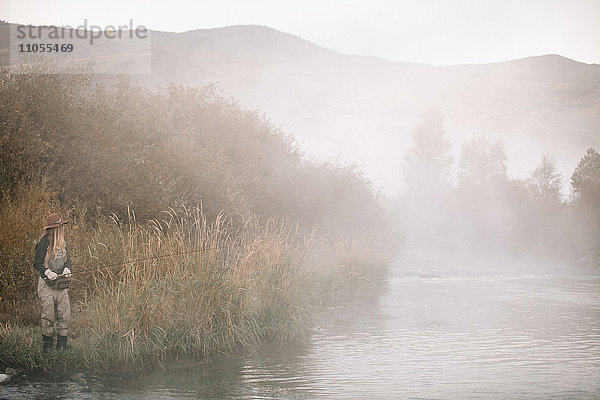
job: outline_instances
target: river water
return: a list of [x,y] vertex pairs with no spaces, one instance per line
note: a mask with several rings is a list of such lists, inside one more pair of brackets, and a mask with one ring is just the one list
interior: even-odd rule
[[493,399],[600,399],[600,275],[597,271],[560,267],[531,269],[527,267],[495,268],[432,266],[415,265],[411,267],[398,266],[392,272],[387,293],[379,297],[346,303],[330,309],[319,318],[307,343],[267,345],[234,357],[176,366],[147,373],[100,376],[78,374],[59,378],[37,378],[17,377],[13,383],[0,387],[0,398],[133,399],[464,399],[472,398]]

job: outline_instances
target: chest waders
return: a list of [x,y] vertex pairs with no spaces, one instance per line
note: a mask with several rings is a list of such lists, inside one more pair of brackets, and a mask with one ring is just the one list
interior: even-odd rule
[[[70,309],[70,304],[68,296],[68,288],[70,284],[70,279],[67,279],[67,283],[65,288],[65,281],[57,282],[58,278],[53,281],[45,280],[40,277],[38,283],[37,291],[39,296],[42,308],[41,321],[41,328],[44,344],[44,351],[52,350],[53,344],[54,325],[56,319],[57,343],[56,349],[63,349],[66,345],[68,332],[71,318]],[[62,252],[59,250],[55,258],[51,255],[48,264],[48,268],[58,274],[62,274],[65,263]]]

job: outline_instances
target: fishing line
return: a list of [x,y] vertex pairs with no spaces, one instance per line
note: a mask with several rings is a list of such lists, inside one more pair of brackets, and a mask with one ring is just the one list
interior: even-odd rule
[[154,260],[163,258],[199,253],[204,253],[212,251],[242,247],[252,246],[252,244],[240,244],[236,245],[224,246],[219,247],[204,249],[195,250],[177,253],[175,253],[157,256],[145,258],[122,262],[104,265],[99,266],[82,270],[76,271],[71,272],[71,275],[80,274],[92,271],[118,266],[134,263]]

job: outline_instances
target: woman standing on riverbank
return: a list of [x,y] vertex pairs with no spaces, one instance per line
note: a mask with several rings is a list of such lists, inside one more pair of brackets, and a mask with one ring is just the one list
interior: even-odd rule
[[37,290],[42,307],[41,320],[41,328],[44,353],[53,348],[54,323],[56,317],[57,327],[57,350],[64,349],[66,345],[70,321],[70,304],[68,296],[68,289],[57,285],[57,278],[61,275],[68,278],[71,274],[71,260],[67,253],[66,244],[64,237],[64,225],[68,223],[64,221],[59,213],[48,215],[46,225],[42,236],[36,246],[33,266],[40,272]]

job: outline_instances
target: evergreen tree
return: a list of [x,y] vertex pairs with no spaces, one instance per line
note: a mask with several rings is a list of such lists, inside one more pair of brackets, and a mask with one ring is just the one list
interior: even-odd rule
[[574,193],[577,197],[574,207],[576,219],[573,226],[578,228],[574,232],[574,244],[580,247],[582,254],[582,259],[597,263],[600,263],[600,155],[594,149],[589,148],[584,156],[580,161],[571,178],[571,183]]
[[600,201],[600,154],[592,148],[589,148],[584,156],[579,162],[571,178],[571,183],[574,193],[587,202],[593,202]]

